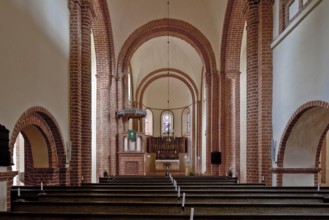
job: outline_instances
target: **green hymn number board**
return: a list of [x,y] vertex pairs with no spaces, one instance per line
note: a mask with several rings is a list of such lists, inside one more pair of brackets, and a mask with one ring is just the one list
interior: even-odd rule
[[136,131],[134,130],[128,130],[128,139],[132,141],[136,141]]

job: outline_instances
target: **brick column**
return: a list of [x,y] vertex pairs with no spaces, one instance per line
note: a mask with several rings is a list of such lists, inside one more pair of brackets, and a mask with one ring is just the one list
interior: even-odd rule
[[258,182],[259,171],[258,164],[259,159],[258,154],[258,4],[259,0],[248,0],[247,3],[246,13],[247,25],[247,182]]
[[118,108],[118,95],[117,97],[118,84],[117,77],[113,75],[111,78],[110,95],[111,102],[110,105],[110,121],[111,125],[110,130],[110,159],[109,157],[110,165],[110,170],[109,174],[112,175],[117,175],[117,145],[118,139],[117,141],[118,135],[118,121],[116,117],[116,111]]
[[230,170],[235,174],[240,172],[240,71],[234,70],[226,71],[225,88],[226,88],[225,93],[226,100],[225,101],[225,126],[226,132],[225,139],[225,143],[226,148],[225,153],[226,158],[225,159],[225,174]]
[[83,163],[82,170],[82,174],[84,182],[91,182],[91,138],[92,134],[91,123],[91,32],[92,10],[92,6],[90,0],[82,0],[81,12],[81,16],[82,22],[81,21],[82,49],[82,86],[81,84],[82,104],[81,108],[82,125],[81,134],[82,144],[81,148],[82,152],[82,158]]
[[321,150],[321,183],[326,183],[326,165],[327,161],[326,152],[327,151],[326,148],[327,144],[326,143],[326,138],[324,138],[324,139]]
[[[116,128],[116,119],[115,115],[116,103],[116,98],[112,98],[114,92],[111,90],[116,90],[116,82],[115,77],[110,77],[108,72],[97,72],[97,100],[99,100],[97,103],[97,115],[96,122],[97,137],[96,162],[97,160],[96,173],[96,177],[103,175],[105,169],[109,174],[110,168],[110,157],[111,151],[110,147],[111,146],[112,139],[114,139],[113,143],[115,144]],[[113,79],[115,85],[110,85]],[[111,128],[114,126],[114,129]]]
[[258,57],[258,90],[259,88],[258,95],[258,128],[259,164],[259,180],[262,181],[264,180],[267,185],[272,185],[272,177],[271,168],[272,167],[271,156],[272,124],[272,87],[273,83],[272,70],[272,50],[270,45],[273,38],[273,9],[272,7],[274,0],[261,0],[259,6],[259,12]]
[[82,45],[81,28],[81,0],[70,0],[69,4],[70,14],[70,134],[71,146],[72,150],[71,153],[71,161],[70,166],[71,170],[70,175],[70,180],[72,185],[79,185],[81,178],[81,124],[82,126],[81,117],[81,62]]

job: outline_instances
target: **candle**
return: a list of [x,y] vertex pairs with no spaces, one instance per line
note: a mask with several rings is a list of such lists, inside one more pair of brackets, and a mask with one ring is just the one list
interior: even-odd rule
[[191,208],[190,219],[191,220],[193,220],[194,214],[194,208]]
[[185,207],[185,193],[183,193],[182,207]]
[[318,186],[317,191],[320,191],[320,183],[318,183]]
[[41,191],[43,191],[43,182],[41,182]]
[[21,194],[20,193],[20,188],[18,188],[18,194],[17,192],[18,196],[19,198]]
[[180,187],[178,187],[178,199],[180,199]]

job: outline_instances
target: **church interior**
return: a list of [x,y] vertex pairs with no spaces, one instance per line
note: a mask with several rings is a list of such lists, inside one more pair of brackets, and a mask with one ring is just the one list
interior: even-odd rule
[[[1,214],[20,207],[12,202],[18,192],[39,187],[90,187],[94,184],[149,184],[168,180],[177,190],[176,179],[182,188],[190,181],[196,184],[218,185],[231,183],[240,184],[244,187],[262,187],[320,189],[329,194],[329,153],[326,149],[329,125],[329,13],[329,1],[320,0],[63,0],[0,0],[0,102],[0,219],[12,219]],[[329,211],[322,212],[329,217]]]

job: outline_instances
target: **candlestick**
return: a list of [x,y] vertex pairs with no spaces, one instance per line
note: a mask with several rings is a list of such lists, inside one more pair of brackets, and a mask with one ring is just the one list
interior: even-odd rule
[[180,199],[180,187],[178,187],[178,199]]
[[185,193],[183,193],[182,207],[184,208],[185,206]]
[[191,208],[190,219],[191,220],[193,220],[194,216],[194,208]]

